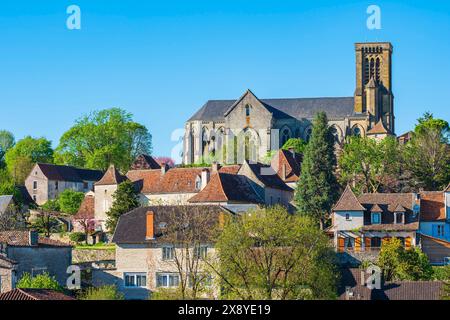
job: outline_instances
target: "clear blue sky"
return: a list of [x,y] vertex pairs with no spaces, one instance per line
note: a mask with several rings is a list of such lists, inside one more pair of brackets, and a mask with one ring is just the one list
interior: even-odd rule
[[[62,133],[72,125],[75,119],[93,110],[118,106],[134,114],[135,120],[146,125],[153,133],[154,155],[169,155],[175,143],[170,140],[172,131],[183,126],[185,121],[208,99],[237,99],[248,87],[260,98],[294,97],[352,96],[355,89],[354,42],[371,41],[391,41],[394,46],[393,76],[397,135],[410,130],[419,116],[427,109],[442,119],[450,120],[450,3],[446,1],[315,1],[223,0],[192,1],[184,0],[161,1],[115,0],[42,0],[38,1],[2,0],[0,4],[0,128],[12,131],[18,140],[26,135],[48,137],[55,147]],[[383,29],[371,31],[366,28],[366,9],[371,3],[381,7]],[[82,13],[82,30],[66,29],[66,7],[72,4],[79,5]]]

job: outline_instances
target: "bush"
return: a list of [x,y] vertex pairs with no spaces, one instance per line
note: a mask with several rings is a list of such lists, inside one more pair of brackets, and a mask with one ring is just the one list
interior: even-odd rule
[[55,277],[51,276],[46,271],[45,273],[37,275],[34,277],[31,276],[30,273],[24,273],[20,280],[17,282],[16,286],[17,288],[32,289],[50,289],[62,292],[63,288],[59,284]]
[[59,196],[59,202],[61,211],[68,214],[75,215],[78,211],[82,202],[83,202],[85,196],[83,192],[79,192],[69,189],[65,189]]
[[86,240],[86,235],[84,233],[80,232],[74,232],[69,235],[69,239],[73,242],[77,243],[77,244],[82,242]]
[[118,291],[116,286],[114,285],[107,285],[109,286],[96,287],[98,288],[93,287],[86,289],[79,297],[80,300],[122,300],[124,299],[123,294]]

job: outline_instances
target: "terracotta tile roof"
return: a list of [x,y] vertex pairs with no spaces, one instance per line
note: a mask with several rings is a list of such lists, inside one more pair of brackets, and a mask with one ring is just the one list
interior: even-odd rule
[[351,287],[350,291],[353,292],[353,296],[350,300],[441,300],[443,285],[444,285],[442,281],[406,281],[386,282],[382,284],[381,289],[375,289],[371,290],[362,284],[361,277],[361,270],[358,268],[347,268],[341,270],[341,280],[338,290],[339,300],[346,300],[346,287]]
[[201,178],[201,173],[205,168],[200,167],[198,168],[171,168],[162,174],[161,170],[132,170],[127,173],[128,179],[139,184],[142,193],[146,194],[149,193],[153,194],[168,193],[196,193],[200,191],[196,187],[196,181],[197,177]]
[[142,154],[138,156],[134,162],[131,167],[131,170],[143,170],[156,169],[160,169],[161,165],[151,156],[144,154]]
[[[29,246],[34,247],[30,243],[30,231],[0,231],[0,243],[5,243],[9,246],[18,246],[23,247],[23,246],[27,247]],[[39,236],[38,239],[38,247],[71,247],[71,245],[60,241],[54,240]]]
[[378,204],[376,204],[372,206],[370,210],[370,212],[375,212],[375,213],[379,212],[383,212],[383,211]]
[[[259,163],[254,163],[250,164],[246,162],[244,165],[248,165],[251,170],[258,180],[263,183],[265,187],[287,191],[293,191],[293,189],[288,186],[276,173],[271,166],[269,166]],[[264,168],[272,174],[262,174],[262,168]]]
[[203,190],[189,200],[190,203],[226,202],[253,203],[257,204],[264,203],[252,187],[247,177],[240,175],[236,175],[218,172],[220,173],[213,174],[209,182]]
[[450,182],[448,185],[444,190],[444,192],[450,192]]
[[17,262],[6,257],[1,254],[0,255],[0,268],[5,268],[10,269],[14,267],[14,266],[18,264]]
[[236,174],[238,173],[241,167],[241,165],[226,165],[228,166],[224,166],[219,169],[219,172],[223,173]]
[[400,204],[398,204],[394,210],[394,212],[406,212],[406,209]]
[[58,165],[51,164],[37,163],[37,165],[43,173],[49,180],[62,181],[76,182],[91,181],[97,181],[101,179],[103,172],[98,170],[94,170],[77,168],[72,166]]
[[387,134],[392,135],[392,132],[388,129],[385,126],[382,120],[380,120],[376,125],[367,132],[367,135],[376,134]]
[[76,299],[63,293],[57,291],[46,289],[15,289],[8,292],[0,294],[0,300],[20,301],[45,300],[76,300]]
[[112,185],[119,184],[127,180],[127,177],[120,174],[120,172],[116,169],[114,165],[111,165],[104,175],[103,176],[99,181],[94,184],[97,185]]
[[[231,214],[229,210],[217,205],[188,205],[186,206],[159,206],[141,207],[123,215],[119,219],[112,241],[118,244],[134,243],[136,244],[141,243],[164,242],[164,237],[162,223],[169,224],[172,219],[180,219],[177,217],[183,217],[188,211],[190,215],[204,215],[204,219],[201,219],[204,223],[212,226],[218,222],[222,214]],[[149,211],[153,212],[154,218],[154,227],[155,239],[146,239],[146,216]],[[213,241],[215,239],[206,239]]]
[[77,213],[73,218],[74,219],[81,219],[79,218],[86,219],[94,219],[95,217],[95,197],[92,195],[86,195],[82,203],[81,204],[79,209]]
[[366,209],[360,203],[349,185],[347,185],[343,193],[333,209],[333,211],[365,211]]
[[446,219],[445,210],[445,205],[444,192],[420,192],[421,199],[420,206],[420,216],[421,221],[433,221],[444,220]]
[[[277,154],[272,160],[271,165],[273,168],[277,168],[277,174],[283,181],[288,182],[297,182],[299,178],[301,169],[302,156],[300,154],[286,150],[280,149]],[[285,178],[283,172],[285,169]]]

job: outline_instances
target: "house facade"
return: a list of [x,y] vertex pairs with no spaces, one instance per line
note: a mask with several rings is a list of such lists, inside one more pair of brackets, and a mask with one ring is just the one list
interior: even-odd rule
[[72,261],[72,247],[66,243],[61,242],[41,237],[34,231],[2,231],[0,234],[0,266],[3,265],[0,270],[7,277],[2,277],[3,282],[2,287],[12,289],[15,285],[15,281],[21,278],[23,274],[27,272],[33,276],[47,272],[56,278],[60,285],[66,286],[66,281],[68,276],[66,272]]
[[[392,88],[392,44],[385,42],[378,43],[355,43],[356,69],[356,88],[353,96],[333,98],[299,98],[277,99],[261,99],[248,89],[238,100],[209,100],[186,122],[183,149],[183,163],[188,164],[202,162],[212,156],[221,163],[241,163],[245,160],[258,163],[269,151],[277,150],[290,138],[301,138],[308,142],[312,131],[312,120],[319,111],[326,112],[337,143],[342,143],[347,136],[352,135],[366,136],[369,131],[375,138],[380,139],[384,136],[395,133],[394,119],[394,102]],[[386,128],[381,133],[379,129],[372,130],[377,126]]]
[[30,196],[36,204],[41,205],[45,203],[49,200],[56,199],[65,189],[69,189],[85,193],[93,189],[94,183],[101,179],[103,172],[96,170],[81,169],[70,166],[66,166],[50,164],[37,163],[33,168],[25,181],[25,186]]
[[366,260],[375,260],[383,242],[391,238],[399,238],[406,249],[418,245],[419,218],[420,208],[420,195],[412,193],[380,194],[381,193],[355,195],[348,185],[333,209],[332,216],[332,225],[327,232],[332,236],[335,248],[343,259],[348,258],[348,262]]

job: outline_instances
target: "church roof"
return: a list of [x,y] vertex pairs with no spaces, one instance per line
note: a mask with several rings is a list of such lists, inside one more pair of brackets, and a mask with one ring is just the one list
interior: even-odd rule
[[[354,111],[354,97],[328,97],[326,98],[291,98],[269,99],[259,99],[274,117],[280,119],[290,118],[303,119],[312,119],[319,111],[325,111],[329,119],[360,116],[363,114],[359,114]],[[235,104],[237,100],[208,100],[188,121],[202,120],[203,121],[224,121],[226,112]]]
[[367,132],[367,135],[376,134],[387,134],[391,135],[393,133],[388,129],[386,128],[382,120],[379,120],[377,124]]

